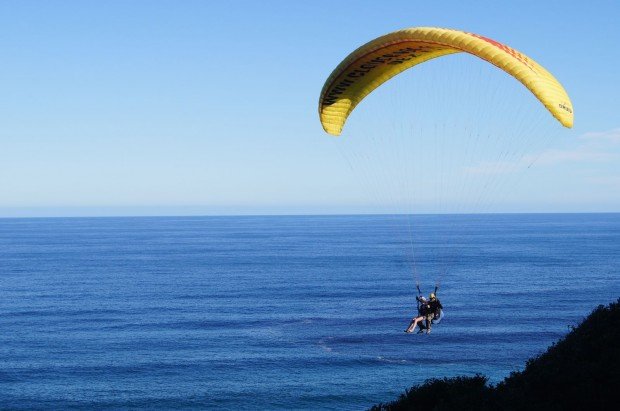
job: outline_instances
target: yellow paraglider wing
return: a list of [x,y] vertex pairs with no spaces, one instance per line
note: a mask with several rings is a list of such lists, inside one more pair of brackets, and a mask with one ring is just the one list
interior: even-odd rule
[[527,56],[503,44],[479,35],[450,29],[421,27],[401,30],[380,37],[360,47],[344,59],[331,74],[322,89],[319,104],[320,119],[325,131],[333,135],[339,135],[349,115],[354,109],[369,93],[394,76],[411,67],[437,57],[460,52],[469,53],[489,62],[516,78],[532,92],[555,118],[563,125],[570,128],[573,124],[573,111],[571,101],[561,84],[544,68]]

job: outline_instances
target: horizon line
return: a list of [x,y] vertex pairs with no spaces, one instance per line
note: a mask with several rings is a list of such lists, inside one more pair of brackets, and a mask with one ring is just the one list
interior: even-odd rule
[[107,215],[42,215],[20,216],[6,216],[0,215],[0,220],[21,219],[47,219],[76,218],[74,219],[105,218],[219,218],[260,217],[338,217],[373,216],[377,217],[400,216],[478,216],[501,215],[578,215],[601,214],[620,214],[620,211],[526,211],[516,212],[507,211],[503,212],[472,212],[450,213],[402,213],[372,212],[323,213],[243,213],[233,214],[215,213],[211,214],[207,213],[203,214],[129,214]]

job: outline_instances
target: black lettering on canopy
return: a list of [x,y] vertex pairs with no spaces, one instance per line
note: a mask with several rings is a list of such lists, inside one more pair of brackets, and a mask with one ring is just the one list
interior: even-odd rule
[[356,83],[357,79],[362,78],[369,73],[378,67],[384,65],[391,65],[402,64],[422,54],[435,50],[435,48],[427,45],[421,45],[416,47],[406,47],[363,61],[346,74],[345,78],[341,80],[333,86],[323,100],[323,105],[330,105],[335,104],[338,100],[339,96],[346,92],[347,89]]

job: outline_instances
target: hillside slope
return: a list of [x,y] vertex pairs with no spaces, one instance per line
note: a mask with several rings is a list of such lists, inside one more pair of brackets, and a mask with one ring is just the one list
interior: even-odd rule
[[408,390],[397,401],[373,406],[372,411],[387,410],[562,410],[583,408],[603,410],[615,410],[620,408],[620,299],[606,306],[599,306],[578,326],[574,328],[562,339],[548,348],[546,352],[528,361],[523,371],[515,372],[495,386],[488,386],[486,377],[479,375],[472,377],[459,377],[429,380]]

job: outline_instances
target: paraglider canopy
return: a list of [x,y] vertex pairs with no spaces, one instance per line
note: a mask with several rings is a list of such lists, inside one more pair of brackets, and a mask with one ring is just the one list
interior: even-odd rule
[[[432,273],[438,285],[449,272],[453,278],[487,274],[453,271],[462,253],[474,254],[470,241],[482,219],[476,217],[498,212],[519,210],[529,189],[521,189],[518,184],[522,172],[529,169],[546,151],[556,135],[566,133],[573,124],[573,110],[571,100],[563,87],[550,72],[526,55],[504,44],[478,34],[443,28],[419,27],[396,31],[377,38],[359,47],[340,62],[325,82],[320,94],[318,111],[323,129],[331,135],[340,135],[349,116],[367,95],[374,94],[356,113],[357,119],[351,123],[347,132],[357,138],[331,139],[353,172],[352,176],[364,183],[366,190],[359,195],[370,197],[363,205],[373,213],[385,215],[395,222],[385,227],[393,232],[393,241],[401,246],[403,258],[394,260],[410,266],[414,281],[418,282],[420,274]],[[398,75],[408,69],[426,62],[406,75]],[[441,321],[442,312],[434,320]]]
[[327,133],[337,136],[341,133],[348,116],[367,95],[386,81],[409,68],[435,58],[455,53],[464,52],[478,57],[498,67],[518,80],[533,93],[536,97],[561,124],[569,128],[573,126],[573,111],[570,99],[562,86],[551,73],[533,60],[522,53],[497,41],[475,34],[456,30],[430,27],[419,27],[396,31],[377,38],[360,47],[344,59],[329,76],[322,89],[319,102],[319,113],[322,126]]

